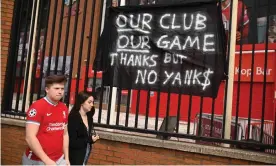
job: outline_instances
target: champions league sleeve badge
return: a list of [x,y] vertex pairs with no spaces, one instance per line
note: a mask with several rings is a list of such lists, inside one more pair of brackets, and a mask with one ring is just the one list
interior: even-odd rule
[[35,109],[31,109],[28,114],[29,117],[33,117],[36,116],[37,112]]

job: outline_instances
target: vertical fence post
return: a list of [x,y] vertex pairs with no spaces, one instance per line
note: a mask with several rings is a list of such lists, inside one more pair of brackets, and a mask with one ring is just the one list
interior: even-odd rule
[[101,17],[101,23],[100,36],[102,33],[104,28],[105,20],[106,6],[107,0],[103,0],[104,2],[103,1],[103,6],[101,7],[103,7],[102,11],[103,9],[102,16],[101,15],[102,19]]
[[[117,87],[112,87],[111,91],[112,91],[111,101],[109,101],[107,102],[111,102],[110,107],[110,114],[108,115],[107,116],[107,121],[109,120],[109,123],[108,121],[107,124],[112,125],[116,124],[115,123],[115,117],[116,101],[117,91]],[[102,34],[104,28],[104,24],[106,20],[105,21],[106,17],[106,15],[105,17],[107,6],[107,2],[108,0],[105,0],[104,0],[103,9],[102,19],[101,34]],[[112,0],[110,0],[108,1],[111,1],[110,5],[112,6]],[[108,129],[108,131],[113,131],[113,129]],[[109,91],[108,95],[110,93],[110,89]],[[110,96],[109,99],[110,100]],[[108,114],[108,110],[107,113]],[[109,118],[108,117],[109,115]]]
[[[115,113],[116,105],[117,91],[117,87],[112,87],[112,96],[111,101],[108,102],[111,102],[110,116],[109,123],[111,125],[115,124]],[[125,5],[125,0],[121,0],[120,4],[118,5],[123,6]],[[105,7],[104,8],[105,10]]]
[[[230,139],[231,130],[232,112],[233,91],[234,79],[234,74],[235,56],[236,38],[237,20],[238,4],[238,0],[232,0],[232,10],[231,12],[232,16],[231,23],[230,42],[230,47],[228,48],[229,52],[229,56],[228,77],[227,98],[226,108],[226,112],[225,129],[224,138],[226,139]],[[229,147],[229,144],[224,144],[225,147]]]
[[[28,72],[26,69],[25,77],[26,75],[28,78],[27,84],[27,88],[26,92],[23,92],[27,94],[25,104],[25,110],[27,110],[29,106],[30,95],[31,85],[32,72],[34,72],[33,70],[33,66],[35,49],[35,40],[37,36],[37,28],[38,18],[39,8],[40,0],[37,0],[36,12],[34,14],[35,8],[35,2],[33,2],[32,15],[31,19],[31,23],[32,25],[32,20],[35,19],[33,31],[32,45],[31,50],[28,50],[28,52],[31,51],[30,57],[28,56],[26,61],[27,63],[28,59],[30,58],[30,68]],[[30,35],[32,30],[32,28],[29,33]],[[29,37],[29,41],[31,40]],[[33,25],[29,26],[32,27],[32,26]],[[26,54],[28,55],[28,53]],[[23,107],[22,109],[24,109]],[[26,85],[26,82],[25,83]]]
[[110,116],[109,123],[110,125],[114,125],[115,123],[115,115],[116,103],[117,91],[117,87],[112,87],[112,96],[111,101],[108,102],[111,102]]

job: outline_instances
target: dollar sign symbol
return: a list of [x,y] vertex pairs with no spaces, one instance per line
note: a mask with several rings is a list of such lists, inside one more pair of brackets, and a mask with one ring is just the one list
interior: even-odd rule
[[203,86],[203,90],[205,90],[206,87],[210,85],[210,82],[209,75],[214,73],[212,72],[214,71],[209,70],[211,69],[209,67],[208,70],[203,73],[203,75],[205,78],[205,79],[204,83],[200,84]]

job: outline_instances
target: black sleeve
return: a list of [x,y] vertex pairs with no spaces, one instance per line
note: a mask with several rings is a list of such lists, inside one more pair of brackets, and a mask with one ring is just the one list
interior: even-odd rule
[[88,142],[91,144],[93,144],[92,136],[93,134],[93,117],[91,113],[89,111],[87,114],[88,118],[90,118],[89,121],[90,119],[89,127],[89,131]]
[[[96,135],[96,131],[95,133],[94,127],[93,118],[92,119],[92,124],[91,131],[92,135]],[[91,138],[92,144],[96,143],[92,140],[92,136]]]
[[72,148],[78,149],[79,148],[83,148],[87,146],[87,142],[88,142],[87,138],[83,137],[79,137],[79,133],[78,135],[79,130],[79,126],[80,122],[78,118],[75,115],[71,114],[70,116],[69,114],[68,121],[68,126],[69,142],[69,147]]

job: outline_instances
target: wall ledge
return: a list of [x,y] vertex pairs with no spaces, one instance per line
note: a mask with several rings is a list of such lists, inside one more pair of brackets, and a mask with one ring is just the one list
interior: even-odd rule
[[[159,140],[159,139],[142,136],[110,132],[111,131],[97,131],[101,138],[102,139],[120,142],[135,144],[156,147],[170,149],[186,152],[196,153],[203,154],[212,155],[220,157],[225,157],[250,161],[260,162],[270,164],[276,164],[276,155],[274,155],[243,150],[229,148],[209,146],[207,145],[198,145],[198,144],[182,142],[166,140]],[[6,118],[1,118],[1,124],[12,125],[14,126],[25,127],[25,120],[21,120]]]

